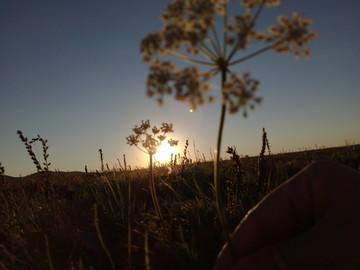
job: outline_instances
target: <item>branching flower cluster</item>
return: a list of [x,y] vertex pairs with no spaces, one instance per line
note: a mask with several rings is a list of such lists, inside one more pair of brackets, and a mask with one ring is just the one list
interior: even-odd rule
[[[158,217],[162,223],[163,218],[159,201],[156,191],[155,183],[155,179],[153,169],[153,156],[156,154],[159,147],[166,139],[167,134],[174,132],[173,128],[173,124],[165,123],[163,122],[160,128],[158,128],[155,126],[152,127],[149,120],[145,120],[147,121],[142,121],[140,126],[135,125],[133,129],[134,134],[130,135],[126,138],[127,143],[131,146],[135,146],[141,151],[149,155],[149,159],[150,163],[149,165],[150,173],[150,191],[154,207]],[[177,140],[170,139],[166,142],[172,147],[178,144]]]
[[[279,16],[276,24],[272,25],[265,31],[256,30],[256,21],[264,7],[275,7],[280,4],[280,0],[247,0],[235,1],[240,3],[239,9],[243,13],[230,15],[228,6],[232,0],[173,0],[166,8],[162,14],[163,28],[159,31],[151,33],[142,40],[140,51],[144,61],[150,64],[150,71],[147,82],[147,95],[156,99],[158,103],[162,106],[165,95],[174,95],[176,100],[189,102],[193,110],[199,106],[214,101],[214,96],[210,94],[210,81],[216,73],[230,73],[230,67],[268,50],[287,54],[292,53],[296,59],[302,56],[310,57],[310,49],[304,47],[317,37],[317,33],[309,30],[312,21],[294,12],[291,18],[284,16]],[[262,101],[253,95],[253,88],[237,87],[241,85],[247,85],[247,78],[232,73],[228,80],[222,76],[226,83],[226,87],[222,87],[222,95],[223,104],[229,104],[228,113],[235,113],[244,108],[243,115],[247,115],[246,108],[253,108]],[[179,70],[173,62],[160,60],[161,55],[170,55],[194,65]],[[236,59],[240,50],[246,50],[254,42],[266,44],[262,49]],[[196,65],[201,65],[209,67],[208,71],[201,71]],[[224,30],[221,36],[217,33],[220,28]],[[241,100],[233,101],[234,96]],[[245,106],[248,102],[253,105]]]
[[[260,81],[250,78],[249,73],[244,73],[240,74],[240,79],[235,73],[231,73],[229,80],[225,82],[223,92],[224,102],[226,102],[230,113],[236,113],[240,109],[242,109],[243,116],[245,117],[247,116],[247,112],[248,106],[250,109],[254,109],[255,105],[261,103],[262,99],[263,98],[255,96],[255,92],[258,90],[259,82]],[[253,103],[248,102],[253,100]]]
[[182,101],[188,101],[193,109],[195,109],[197,104],[204,104],[205,102],[213,100],[212,96],[205,97],[205,95],[210,89],[209,80],[212,76],[211,72],[201,72],[195,67],[189,67],[179,71],[174,70],[176,67],[174,63],[168,61],[164,62],[156,61],[150,67],[150,73],[147,82],[147,94],[149,97],[158,96],[157,100],[160,105],[162,105],[164,96],[173,92],[175,92],[175,99]]
[[277,52],[284,53],[286,54],[293,51],[295,59],[299,59],[302,52],[306,58],[310,58],[311,53],[309,48],[303,49],[303,46],[311,41],[317,37],[317,32],[310,32],[306,29],[313,24],[311,20],[303,17],[299,14],[293,11],[292,19],[285,16],[280,16],[277,18],[278,24],[269,27],[269,32],[274,40],[279,42],[275,45],[274,45],[272,49]]
[[[317,37],[317,33],[308,29],[312,24],[311,20],[294,12],[290,18],[285,16],[278,16],[277,23],[264,30],[257,30],[256,23],[258,18],[264,8],[278,6],[281,0],[173,0],[167,7],[161,17],[164,27],[159,31],[151,33],[142,40],[140,52],[144,61],[150,65],[150,71],[147,82],[147,95],[156,99],[162,105],[165,95],[174,95],[176,100],[188,102],[194,111],[197,107],[215,99],[210,92],[210,81],[214,75],[221,74],[221,96],[222,100],[220,120],[214,164],[214,187],[219,218],[225,238],[232,249],[222,198],[222,187],[219,175],[219,167],[222,136],[226,112],[233,113],[242,112],[243,116],[247,116],[248,109],[252,109],[263,100],[256,95],[259,87],[259,81],[250,77],[249,73],[234,73],[230,68],[269,50],[285,54],[293,54],[296,60],[302,56],[310,58],[310,50],[306,46]],[[145,131],[151,126],[146,121],[140,127],[134,129],[136,135],[128,136],[128,143],[132,145],[141,144],[148,152],[153,153],[160,143],[155,138],[156,134],[150,135]],[[169,61],[159,60],[164,56],[172,56],[194,66],[178,69],[175,64]],[[240,14],[230,14],[230,10],[235,11],[239,7]],[[208,67],[207,71],[200,70],[198,66]],[[251,50],[249,49],[252,44],[258,45]],[[143,135],[145,139],[138,139]]]
[[[155,127],[157,126],[151,127],[150,120],[142,121],[140,126],[135,125],[133,129],[134,134],[130,135],[126,138],[127,142],[130,146],[134,145],[141,151],[148,154],[152,155],[156,154],[158,148],[166,138],[166,134],[174,132],[173,128],[173,124],[163,123],[160,128]],[[178,142],[177,140],[169,139],[167,143],[171,146],[176,146]]]

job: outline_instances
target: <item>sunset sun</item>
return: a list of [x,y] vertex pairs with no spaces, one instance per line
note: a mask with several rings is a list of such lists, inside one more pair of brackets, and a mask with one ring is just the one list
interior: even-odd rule
[[164,142],[164,143],[160,145],[157,152],[154,156],[155,160],[161,163],[171,162],[170,161],[172,152],[174,154],[176,154],[176,147],[171,147],[168,143]]

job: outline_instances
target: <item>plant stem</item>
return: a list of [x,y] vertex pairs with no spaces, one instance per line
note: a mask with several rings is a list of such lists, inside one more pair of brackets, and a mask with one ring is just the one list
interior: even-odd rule
[[272,47],[277,45],[283,42],[283,40],[281,40],[273,44],[272,44],[261,49],[244,57],[229,63],[229,66],[237,64],[247,60],[260,54],[272,48]]
[[50,254],[49,246],[48,237],[45,235],[44,239],[45,238],[46,253],[49,266],[50,270],[54,270],[53,262],[51,257]]
[[115,266],[114,262],[110,253],[104,242],[99,225],[97,204],[94,204],[94,223],[97,234],[99,241],[107,256],[111,267],[114,270],[118,269]]
[[208,60],[212,62],[214,62],[216,60],[216,56],[207,45],[203,42],[202,42],[198,44],[197,48],[199,51],[201,55],[202,55]]
[[[214,183],[216,202],[217,209],[220,222],[225,239],[229,246],[232,253],[235,254],[233,251],[233,247],[231,243],[228,225],[226,219],[224,207],[222,199],[222,182],[220,178],[220,171],[219,171],[221,147],[222,136],[225,119],[226,111],[226,104],[223,99],[222,104],[220,122],[218,133],[216,153],[215,152],[214,175]],[[222,92],[223,92],[225,81],[226,83],[227,68],[225,65],[222,69],[221,77],[222,81]]]
[[217,54],[220,55],[221,55],[221,49],[220,40],[216,30],[214,26],[212,26],[211,29],[212,32],[215,40],[215,44],[210,38],[211,44],[214,48]]
[[131,197],[132,193],[131,188],[131,182],[130,177],[127,176],[126,165],[125,168],[125,176],[128,177],[128,219],[128,269],[130,270],[132,267],[132,208]]
[[159,203],[158,198],[156,192],[154,176],[153,165],[153,154],[151,153],[149,154],[150,158],[150,190],[154,206],[156,213],[161,222],[163,221],[163,219]]
[[193,59],[191,59],[181,54],[171,50],[170,49],[168,53],[173,56],[184,61],[192,64],[196,64],[210,66],[217,66],[214,63],[201,61]]
[[148,238],[148,233],[149,232],[145,231],[144,238],[144,252],[145,250],[144,254],[145,268],[147,270],[151,270],[150,257],[149,243]]

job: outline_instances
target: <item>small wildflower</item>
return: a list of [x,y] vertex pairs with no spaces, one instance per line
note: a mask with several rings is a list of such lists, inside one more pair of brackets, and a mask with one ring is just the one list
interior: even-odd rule
[[176,93],[176,100],[189,102],[194,110],[199,105],[203,105],[208,97],[205,97],[210,89],[210,85],[208,82],[212,76],[210,72],[200,72],[197,67],[191,67],[180,70],[175,70],[175,65],[170,62],[155,62],[150,68],[151,73],[149,74],[147,84],[147,93],[149,97],[157,97],[158,102],[162,103],[165,94],[170,94],[174,92]]
[[172,133],[174,132],[173,128],[173,124],[165,123],[163,121],[161,128],[160,127],[161,131],[165,134],[168,133]]
[[[142,121],[140,126],[134,125],[136,126],[132,129],[135,134],[132,134],[126,137],[127,144],[131,146],[135,146],[143,152],[147,153],[152,155],[156,153],[158,148],[161,144],[166,138],[166,134],[174,132],[173,128],[173,124],[166,123],[162,123],[160,128],[155,127],[151,127],[150,120],[145,120],[147,121]],[[178,142],[174,140],[170,140],[173,145],[170,146],[175,146]],[[151,130],[152,134],[148,132],[149,128]],[[163,134],[158,134],[161,132]]]
[[316,38],[317,38],[318,34],[314,31],[309,31],[308,27],[312,25],[312,20],[306,18],[295,12],[294,12],[291,19],[285,16],[278,16],[277,20],[279,24],[275,25],[271,25],[268,30],[273,40],[277,42],[272,48],[276,52],[288,54],[289,52],[293,52],[294,56],[296,59],[300,58],[302,53],[306,58],[310,58],[310,48],[302,49],[303,46],[309,43]]
[[160,135],[156,137],[158,138],[160,142],[164,141],[166,138],[167,137],[163,135]]
[[244,14],[232,17],[232,22],[228,24],[225,30],[230,34],[227,38],[226,44],[229,46],[234,46],[236,43],[237,49],[247,49],[250,42],[253,41],[260,41],[266,43],[271,42],[272,40],[269,34],[268,34],[263,31],[255,31],[255,25],[253,16],[249,13],[244,13]]
[[155,135],[159,133],[160,131],[158,128],[154,127],[152,129],[153,134]]
[[246,49],[248,46],[248,44],[251,39],[252,36],[253,38],[255,33],[254,30],[254,25],[252,21],[252,16],[248,13],[244,13],[246,14],[235,16],[233,18],[233,22],[227,25],[226,31],[230,33],[234,33],[237,37],[229,36],[227,40],[227,45],[232,45],[236,43],[239,49]]
[[168,144],[172,147],[179,145],[178,144],[178,140],[169,139],[168,142]]
[[127,143],[128,144],[131,146],[134,145],[136,146],[140,141],[137,135],[128,135],[130,136],[126,137]]
[[201,73],[197,67],[190,67],[182,70],[176,73],[176,77],[175,79],[174,86],[178,100],[181,100],[180,97],[184,97],[183,101],[186,101],[190,103],[192,109],[196,110],[198,105],[203,105],[207,101],[207,97],[208,93],[211,88],[208,81],[211,76],[210,72]]
[[152,58],[157,55],[158,52],[161,51],[162,42],[163,38],[163,34],[160,32],[156,32],[149,34],[147,37],[142,40],[140,52],[143,58],[144,62],[145,62],[149,63]]
[[175,74],[175,65],[170,62],[163,62],[157,61],[150,66],[150,74],[148,75],[147,86],[147,93],[148,97],[158,96],[158,99],[161,103],[165,94],[172,94],[172,89],[170,83],[174,80]]
[[225,82],[224,87],[224,102],[226,102],[228,106],[228,110],[230,114],[236,113],[241,109],[243,112],[243,116],[246,117],[247,115],[247,108],[253,109],[255,106],[255,104],[260,104],[262,100],[260,97],[255,97],[255,92],[258,90],[259,82],[258,80],[252,79],[248,73],[242,73],[239,78],[235,73],[231,73],[229,80]]

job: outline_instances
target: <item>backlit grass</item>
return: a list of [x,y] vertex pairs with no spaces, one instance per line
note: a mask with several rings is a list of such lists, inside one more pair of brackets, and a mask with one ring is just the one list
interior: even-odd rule
[[[5,176],[6,168],[1,167],[0,220],[0,269],[211,269],[217,254],[224,242],[222,231],[219,225],[213,185],[213,161],[201,162],[187,160],[186,164],[172,164],[172,171],[168,166],[154,167],[154,174],[158,198],[162,206],[163,221],[159,220],[157,213],[154,209],[148,183],[148,169],[138,170],[121,169],[101,172],[75,173],[54,173],[50,171],[47,176],[53,190],[51,198],[42,187],[44,179],[42,173],[33,175],[16,182],[9,177]],[[296,173],[306,165],[315,160],[326,159],[334,160],[358,169],[360,168],[360,144],[338,148],[333,148],[272,155],[266,153],[261,157],[240,157],[238,161],[232,160],[224,160],[220,162],[221,176],[224,184],[222,190],[230,230],[241,220],[248,210],[275,187]],[[167,233],[163,233],[162,226],[165,226]]]

